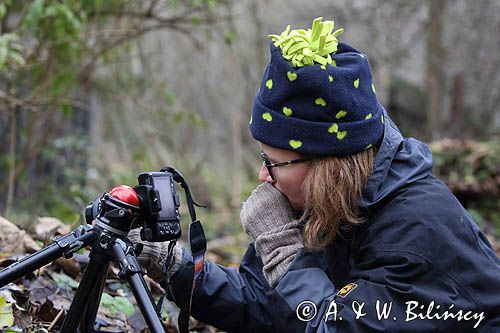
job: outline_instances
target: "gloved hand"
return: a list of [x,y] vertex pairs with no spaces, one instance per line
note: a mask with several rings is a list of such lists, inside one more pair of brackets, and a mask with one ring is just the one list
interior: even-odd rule
[[269,183],[263,183],[254,190],[251,195],[243,205],[240,215],[242,224],[245,231],[255,243],[256,252],[261,258],[264,264],[263,271],[264,275],[270,286],[274,286],[286,272],[290,264],[293,260],[298,249],[303,247],[300,231],[298,228],[298,221],[294,219],[292,209],[286,197],[278,190]]
[[[140,243],[143,244],[143,249],[138,258],[141,266],[145,268],[149,277],[158,282],[164,277],[163,267],[167,259],[168,251],[168,242],[153,242],[143,241],[140,236],[140,229],[132,229],[129,233],[127,237],[132,243],[136,244]],[[183,250],[180,246],[176,245],[173,250],[173,257],[172,262],[169,268],[169,273],[172,274],[178,270],[182,261],[182,252]]]

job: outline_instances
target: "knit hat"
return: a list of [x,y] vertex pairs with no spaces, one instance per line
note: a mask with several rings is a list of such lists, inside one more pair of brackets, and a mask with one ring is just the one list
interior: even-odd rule
[[333,32],[333,21],[321,22],[323,18],[316,18],[310,30],[290,30],[289,26],[280,36],[271,35],[273,41],[270,45],[271,59],[264,73],[259,91],[254,99],[253,111],[250,121],[250,129],[254,139],[274,147],[307,154],[345,156],[355,154],[376,144],[383,135],[383,108],[377,101],[369,64],[366,56],[350,46],[337,41],[337,35],[342,34],[342,29]]

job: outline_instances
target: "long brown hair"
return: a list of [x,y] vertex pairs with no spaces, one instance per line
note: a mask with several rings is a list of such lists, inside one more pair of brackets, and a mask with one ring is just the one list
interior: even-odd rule
[[314,160],[303,184],[303,191],[305,198],[304,215],[308,220],[304,227],[303,236],[304,245],[311,250],[319,251],[329,245],[339,233],[341,226],[350,226],[365,222],[359,211],[358,202],[369,178],[373,171],[373,166],[378,146],[371,148],[350,156],[342,157],[329,156]]

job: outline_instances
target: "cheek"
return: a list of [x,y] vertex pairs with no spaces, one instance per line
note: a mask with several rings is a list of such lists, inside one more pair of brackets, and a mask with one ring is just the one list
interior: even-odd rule
[[298,172],[293,174],[287,175],[289,177],[284,177],[278,178],[278,183],[274,186],[279,190],[286,196],[292,205],[293,209],[299,210],[303,208],[304,198],[302,187],[303,182],[307,173],[307,169],[299,173]]

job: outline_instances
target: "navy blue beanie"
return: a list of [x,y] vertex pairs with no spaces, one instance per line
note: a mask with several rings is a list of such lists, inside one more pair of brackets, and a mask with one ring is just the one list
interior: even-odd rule
[[254,139],[273,147],[300,152],[304,154],[344,156],[355,154],[371,147],[377,143],[383,135],[383,108],[377,100],[367,57],[345,43],[338,43],[337,51],[331,54],[332,63],[327,65],[316,64],[295,68],[284,58],[280,47],[270,43],[271,59],[264,73],[259,92],[255,96],[250,125],[250,130]]

